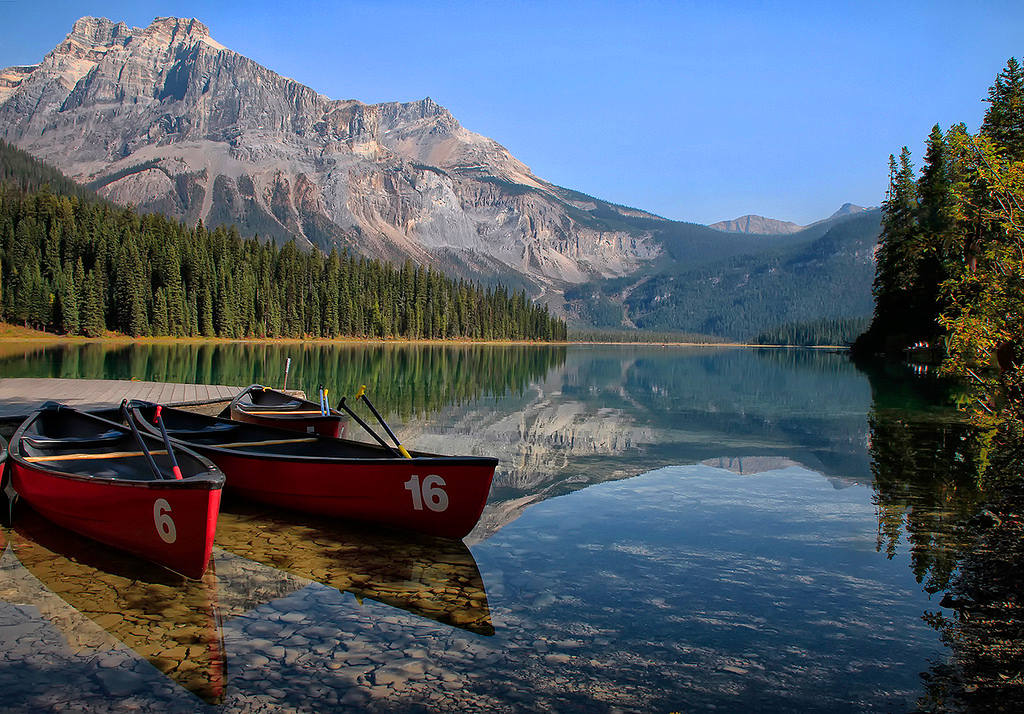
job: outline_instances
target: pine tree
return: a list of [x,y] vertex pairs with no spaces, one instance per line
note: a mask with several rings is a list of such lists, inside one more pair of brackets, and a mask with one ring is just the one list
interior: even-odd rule
[[124,243],[120,252],[120,257],[115,274],[115,303],[117,311],[117,326],[120,331],[135,337],[148,334],[148,321],[146,307],[146,282],[138,247],[130,237]]
[[903,146],[898,165],[894,156],[889,156],[890,178],[886,199],[883,204],[883,213],[873,290],[875,297],[874,318],[868,332],[860,342],[861,348],[870,351],[896,352],[907,345],[917,317],[908,313],[906,306],[917,276],[915,255],[917,230],[917,204],[914,171],[909,150]]
[[941,284],[947,277],[943,257],[949,246],[953,224],[953,214],[950,173],[947,163],[945,138],[939,126],[935,124],[928,139],[926,154],[920,177],[917,183],[916,237],[914,249],[915,271],[914,283],[906,310],[917,318],[917,323],[912,331],[911,339],[934,342],[943,331],[937,322],[941,308],[939,293]]
[[105,330],[101,280],[95,271],[89,271],[83,283],[83,291],[81,317],[81,332],[88,337],[99,337],[103,335]]
[[166,335],[170,334],[170,329],[168,313],[168,303],[165,289],[162,287],[157,289],[154,300],[153,314],[152,319],[152,330],[154,335]]
[[994,84],[990,89],[987,101],[990,105],[986,112],[981,129],[981,134],[990,138],[999,146],[1003,147],[1011,159],[1018,160],[1024,159],[1024,70],[1015,58],[1011,57],[1008,61],[1005,69],[998,75]]
[[66,263],[60,277],[57,290],[57,308],[59,312],[59,321],[55,315],[55,321],[59,330],[70,335],[78,334],[79,330],[80,311],[79,306],[79,291],[75,281],[75,269],[70,263]]

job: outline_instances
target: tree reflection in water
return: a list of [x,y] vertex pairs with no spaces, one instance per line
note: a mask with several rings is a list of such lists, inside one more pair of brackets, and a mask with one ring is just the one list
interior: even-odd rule
[[924,711],[1017,712],[1024,710],[1024,579],[1024,493],[1018,456],[1001,452],[993,458],[993,466],[997,471],[988,507],[964,525],[964,537],[969,542],[941,605],[945,610],[926,613],[925,619],[940,632],[952,655],[949,662],[935,664],[926,675],[926,696],[920,704]]
[[1016,712],[1024,709],[1024,619],[1021,614],[1024,585],[1024,527],[1020,513],[1024,512],[1024,489],[1019,480],[1023,470],[1010,453],[992,455],[992,466],[983,482],[978,469],[982,454],[974,429],[967,422],[875,405],[869,416],[874,497],[878,520],[878,549],[893,558],[905,536],[916,578],[930,594],[944,592],[935,609],[921,616],[940,633],[950,652],[948,660],[934,663],[923,675],[926,692],[918,704],[923,712]]
[[978,487],[968,424],[947,421],[916,419],[903,413],[873,411],[869,417],[874,498],[879,523],[878,548],[892,558],[906,533],[915,575],[930,594],[946,589],[966,546],[959,526],[977,511],[983,495]]

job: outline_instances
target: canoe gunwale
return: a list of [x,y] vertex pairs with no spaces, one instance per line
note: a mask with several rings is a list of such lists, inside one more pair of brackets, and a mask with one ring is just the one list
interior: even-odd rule
[[[60,527],[150,561],[192,579],[201,579],[210,562],[225,475],[210,459],[186,447],[177,452],[179,466],[187,476],[177,480],[167,467],[171,461],[160,438],[140,434],[141,441],[155,446],[149,452],[164,462],[155,464],[163,478],[157,476],[143,451],[116,452],[109,448],[131,444],[141,447],[129,428],[90,413],[61,405],[47,404],[25,420],[13,436],[7,468],[17,495],[31,508]],[[118,438],[100,439],[91,452],[75,453],[67,451],[88,442],[92,429],[104,433],[120,431]],[[54,448],[41,448],[28,443],[33,433],[43,434],[41,441],[58,445]]]
[[[7,457],[23,469],[44,473],[51,477],[89,483],[160,489],[221,489],[226,478],[212,461],[181,443],[183,460],[204,467],[205,471],[189,473],[176,480],[169,471],[165,478],[157,478],[149,468],[139,470],[140,478],[129,478],[122,476],[108,476],[61,468],[57,464],[73,460],[83,452],[75,453],[73,449],[99,448],[125,440],[131,436],[127,428],[91,413],[70,409],[72,413],[108,426],[108,430],[94,438],[76,437],[36,437],[27,433],[46,412],[69,408],[61,405],[55,408],[46,408],[38,410],[23,422],[12,437]],[[114,458],[90,458],[89,470],[97,471]],[[57,456],[44,461],[31,460],[42,456]],[[24,446],[28,446],[33,453],[26,453]],[[153,452],[164,446],[160,444]]]
[[[167,429],[171,441],[191,450],[216,452],[225,455],[245,454],[246,457],[269,461],[287,461],[307,464],[322,463],[334,463],[348,465],[407,465],[411,463],[424,466],[498,466],[497,457],[457,455],[453,456],[413,451],[411,459],[392,455],[376,446],[369,443],[310,434],[304,437],[312,442],[331,443],[349,446],[354,449],[380,451],[381,456],[363,455],[346,456],[268,452],[245,446],[234,448],[216,443],[209,443],[201,438],[207,435],[206,429]],[[226,436],[236,433],[244,434],[248,426],[265,433],[279,436],[281,443],[296,440],[296,432],[265,425],[250,425],[246,423],[233,423],[218,417],[206,417],[211,420],[210,435],[219,434]],[[152,434],[158,433],[155,427],[142,415],[140,409],[156,406],[146,402],[134,401],[130,405],[131,413],[137,424],[144,427]],[[170,408],[164,407],[164,413],[171,412]],[[268,441],[267,446],[273,446],[273,441]]]

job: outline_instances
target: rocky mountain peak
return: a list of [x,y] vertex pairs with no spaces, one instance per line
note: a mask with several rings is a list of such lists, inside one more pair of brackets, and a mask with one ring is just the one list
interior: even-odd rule
[[[85,47],[94,47],[104,45],[111,45],[116,41],[126,39],[130,34],[128,26],[123,22],[115,23],[106,18],[84,17],[75,22],[71,33],[67,36],[66,43],[76,43]],[[67,45],[60,45],[57,50],[65,49]]]
[[721,221],[707,226],[713,229],[725,232],[766,235],[784,235],[798,232],[824,222],[857,214],[870,209],[846,202],[829,217],[804,226],[788,221],[783,221],[756,215],[748,215],[729,221]]
[[830,218],[835,218],[843,216],[852,215],[862,212],[869,209],[847,202],[842,205]]
[[751,214],[727,221],[722,221],[709,225],[710,228],[724,232],[769,235],[783,235],[797,232],[805,228],[792,222],[773,219]]
[[564,285],[629,273],[659,253],[659,245],[646,230],[626,230],[609,218],[626,210],[599,201],[581,204],[568,192],[537,177],[498,142],[465,129],[448,110],[430,99],[369,105],[355,100],[332,100],[218,44],[199,20],[163,17],[143,29],[88,16],[77,21],[68,37],[36,66],[0,69],[0,136],[115,201],[209,226],[234,223],[245,234],[323,248],[343,246],[374,257],[402,260],[407,257],[475,278],[499,276],[557,297]]
[[116,23],[106,18],[84,17],[76,21],[66,41],[92,48],[122,46],[129,40],[154,42],[167,45],[184,44],[203,42],[224,50],[222,45],[213,41],[207,26],[194,18],[189,19],[169,17],[158,17],[146,28],[130,28],[123,22]]

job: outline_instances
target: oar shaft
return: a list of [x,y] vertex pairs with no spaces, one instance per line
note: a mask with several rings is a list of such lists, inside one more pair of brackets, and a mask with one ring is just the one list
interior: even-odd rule
[[382,426],[395,443],[401,455],[408,459],[412,457],[402,444],[383,418],[370,401],[363,390],[360,390],[360,396]]
[[160,470],[137,428],[127,405],[127,400],[123,400],[121,406],[121,411],[127,423],[146,458],[148,463],[156,478],[160,479],[164,478],[163,474]]
[[344,410],[368,433],[383,447],[387,449],[396,455],[401,455],[395,449],[388,444],[363,420],[348,407],[346,403],[346,397],[342,397],[338,407]]
[[175,456],[173,452],[169,436],[162,417],[162,405],[156,405],[155,421],[159,426],[168,456],[172,466],[172,470],[176,479],[180,481],[183,477]]

